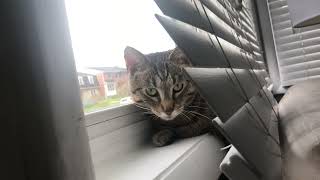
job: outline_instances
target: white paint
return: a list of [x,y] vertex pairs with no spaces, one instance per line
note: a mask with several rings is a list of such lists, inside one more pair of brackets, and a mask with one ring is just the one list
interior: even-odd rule
[[116,86],[115,88],[115,83],[113,82],[105,82],[105,96],[108,97],[117,95]]

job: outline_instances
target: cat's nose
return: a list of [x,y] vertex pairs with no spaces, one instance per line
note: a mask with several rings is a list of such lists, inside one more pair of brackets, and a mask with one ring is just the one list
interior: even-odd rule
[[171,110],[166,110],[164,111],[167,115],[171,115],[173,111],[173,108],[172,110],[170,109]]
[[171,115],[174,110],[174,106],[172,102],[172,104],[170,103],[168,104],[161,104],[161,106],[163,110],[167,115]]

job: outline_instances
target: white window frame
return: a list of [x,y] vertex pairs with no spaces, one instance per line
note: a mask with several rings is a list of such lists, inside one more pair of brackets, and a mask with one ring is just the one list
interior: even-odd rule
[[78,76],[78,79],[79,85],[84,85],[84,81],[82,76]]
[[90,90],[91,97],[92,96],[96,96],[96,94],[95,89],[94,89]]
[[115,82],[108,82],[107,85],[108,91],[115,91],[116,90],[115,86]]
[[88,76],[88,80],[90,85],[93,85],[94,83],[94,77],[92,76]]

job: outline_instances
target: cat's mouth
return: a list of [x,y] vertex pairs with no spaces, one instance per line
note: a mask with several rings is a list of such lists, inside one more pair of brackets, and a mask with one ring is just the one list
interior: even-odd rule
[[159,112],[152,110],[152,111],[154,114],[162,119],[167,121],[175,119],[181,112],[181,110],[174,110],[172,113],[168,114],[164,112]]

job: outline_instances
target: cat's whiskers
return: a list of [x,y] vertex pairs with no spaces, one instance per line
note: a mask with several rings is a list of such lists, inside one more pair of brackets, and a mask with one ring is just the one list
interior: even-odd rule
[[189,122],[193,122],[191,118],[184,113],[182,111],[180,114],[186,117],[188,121]]
[[184,108],[184,106],[183,106],[178,109],[176,110],[183,110]]
[[[191,123],[192,122],[197,125],[199,129],[201,129],[201,125],[200,125],[199,121],[191,119]],[[188,111],[185,110],[183,111],[194,116],[194,117],[198,117],[196,115],[191,113]],[[189,117],[189,119],[190,119],[190,118]]]
[[187,111],[192,114],[201,116],[211,121],[212,119],[206,116],[194,111]]
[[142,109],[150,111],[152,110],[150,108],[144,107],[140,105],[135,104],[136,106]]
[[198,102],[194,102],[201,105],[206,105],[207,107],[208,104],[206,102],[202,101],[196,101]]
[[151,120],[153,120],[151,121],[159,119],[159,117],[155,115],[154,116]]
[[[185,114],[182,112],[181,113],[182,115],[186,117],[189,121],[189,122],[193,122],[197,124],[198,126],[197,122],[195,122],[191,119],[189,118],[191,117],[189,117]],[[196,130],[193,128],[191,128],[194,133],[195,133]],[[188,125],[189,126],[190,128],[190,125]],[[191,127],[192,127],[193,126],[191,126]]]
[[204,109],[208,109],[208,108],[197,106],[187,106],[187,108],[190,107],[191,108],[195,108]]

